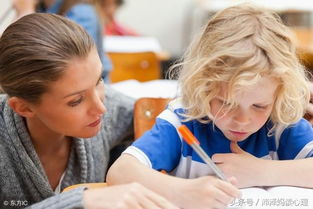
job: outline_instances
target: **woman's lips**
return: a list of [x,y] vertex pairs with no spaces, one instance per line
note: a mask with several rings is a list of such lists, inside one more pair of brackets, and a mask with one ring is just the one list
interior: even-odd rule
[[92,123],[87,126],[91,127],[94,127],[98,125],[101,121],[100,117],[99,119]]

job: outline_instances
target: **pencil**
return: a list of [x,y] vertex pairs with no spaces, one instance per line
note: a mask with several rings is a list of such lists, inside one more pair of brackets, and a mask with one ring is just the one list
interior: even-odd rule
[[224,174],[223,173],[215,164],[211,159],[200,146],[200,143],[187,127],[188,126],[182,125],[178,128],[178,130],[187,144],[189,144],[204,162],[212,169],[216,176],[222,180],[227,181],[228,181]]

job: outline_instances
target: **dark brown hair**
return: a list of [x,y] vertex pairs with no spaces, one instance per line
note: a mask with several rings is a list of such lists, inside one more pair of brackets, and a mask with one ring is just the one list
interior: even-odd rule
[[6,29],[0,39],[0,83],[2,90],[10,96],[15,96],[24,99],[29,102],[36,103],[40,102],[41,95],[49,90],[49,84],[57,80],[62,76],[64,71],[67,66],[70,59],[77,57],[87,57],[92,48],[95,47],[93,40],[82,27],[71,21],[61,16],[52,14],[43,14],[35,13],[23,17],[12,24]]

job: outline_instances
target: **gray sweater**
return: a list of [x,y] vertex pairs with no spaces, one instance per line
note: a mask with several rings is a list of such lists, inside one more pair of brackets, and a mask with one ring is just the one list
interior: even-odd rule
[[[23,208],[27,207],[34,208],[64,209],[71,208],[83,208],[82,202],[83,188],[76,189],[56,195],[49,184],[47,177],[38,156],[35,151],[23,118],[13,112],[7,103],[7,97],[2,95],[0,98],[0,208]],[[103,127],[97,136],[88,139],[74,138],[69,160],[61,186],[61,190],[73,184],[92,182],[103,182],[105,178],[109,157],[109,150],[132,132],[133,100],[107,87],[106,92],[106,104],[107,112],[104,116],[103,121]]]

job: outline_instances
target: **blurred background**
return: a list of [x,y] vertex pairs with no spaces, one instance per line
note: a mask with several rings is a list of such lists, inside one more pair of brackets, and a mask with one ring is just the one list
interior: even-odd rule
[[[159,78],[164,78],[167,70],[170,65],[183,54],[195,34],[199,33],[202,27],[213,14],[220,10],[229,6],[243,2],[242,0],[125,0],[120,1],[114,15],[116,22],[126,28],[124,35],[114,34],[114,28],[109,28],[106,32],[104,42],[105,49],[108,53],[144,51],[150,51],[157,54],[158,61],[160,62],[161,72]],[[269,8],[279,13],[286,25],[290,26],[295,33],[299,50],[299,55],[308,68],[312,68],[312,60],[311,56],[313,35],[312,31],[313,23],[313,0],[247,0]],[[12,4],[11,0],[0,0],[0,18],[4,16],[1,20],[0,24],[0,34],[14,20],[15,14],[14,10],[10,10]],[[149,61],[139,63],[141,67],[149,66]],[[115,55],[110,59],[115,59]]]

